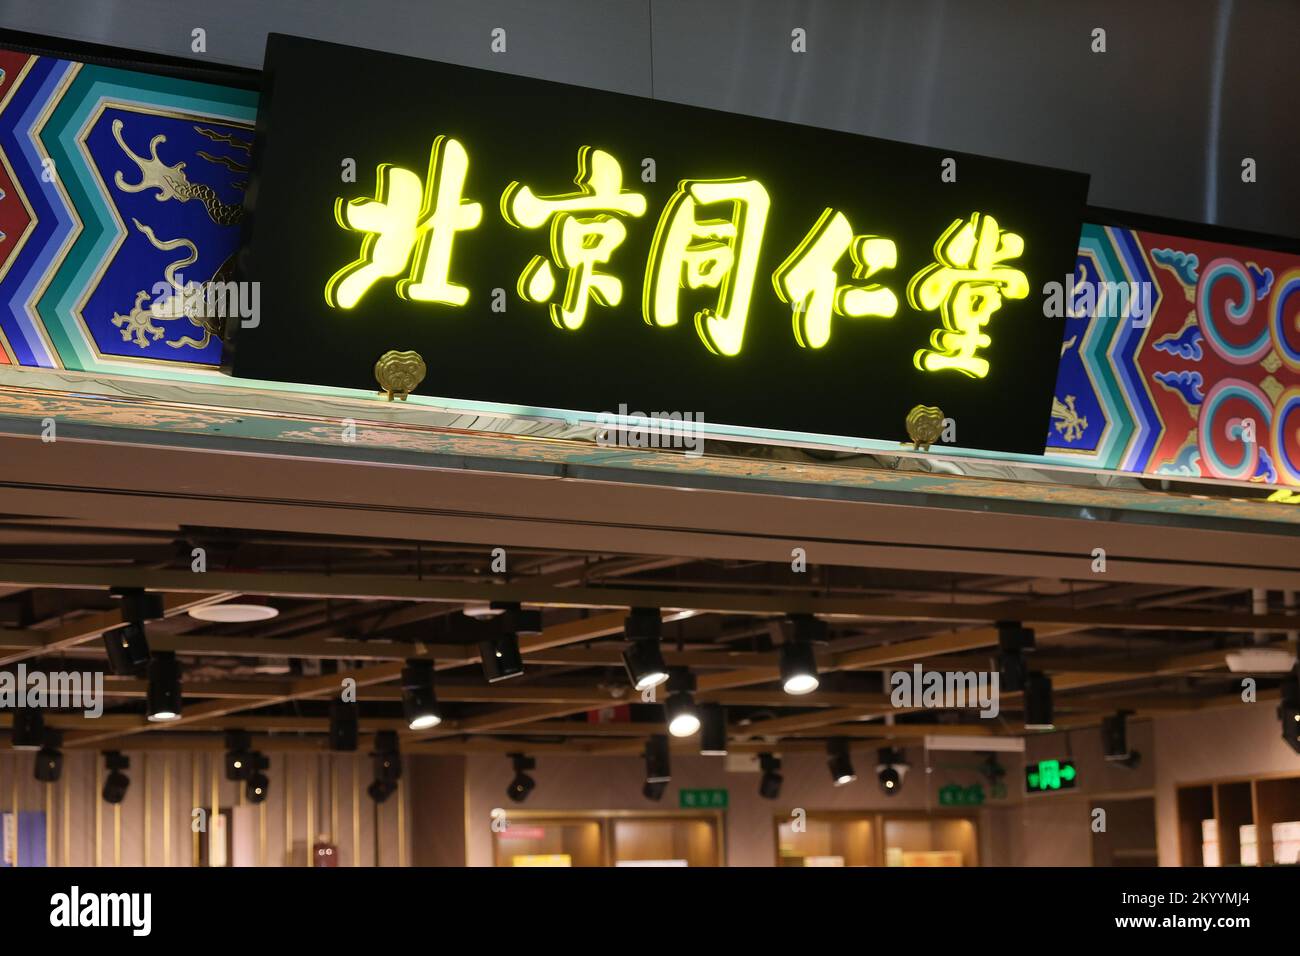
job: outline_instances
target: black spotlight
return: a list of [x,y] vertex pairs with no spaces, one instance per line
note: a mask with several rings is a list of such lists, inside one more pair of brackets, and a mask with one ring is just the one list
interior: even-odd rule
[[665,784],[671,779],[670,764],[670,749],[668,737],[664,735],[652,735],[647,739],[644,747],[645,779],[647,784]]
[[386,801],[396,790],[396,783],[376,779],[367,787],[367,794],[375,803],[380,804]]
[[1126,720],[1131,711],[1120,710],[1113,715],[1103,718],[1101,732],[1104,755],[1105,759],[1131,768],[1136,766],[1139,756],[1137,752],[1130,749],[1127,739]]
[[269,780],[265,772],[270,766],[269,758],[259,752],[253,751],[246,754],[249,770],[245,785],[245,792],[247,800],[253,804],[263,803],[267,798],[269,787]]
[[104,632],[103,641],[108,658],[110,671],[114,676],[129,677],[144,677],[151,657],[143,623],[128,623]]
[[245,731],[235,730],[226,732],[225,776],[228,781],[247,781],[254,772],[252,757],[251,735]]
[[442,722],[441,711],[437,701],[434,686],[434,665],[431,660],[408,660],[401,672],[401,689],[403,709],[410,730],[417,731],[435,727]]
[[625,635],[630,643],[623,653],[623,659],[630,681],[635,689],[640,692],[664,683],[669,679],[669,671],[663,658],[660,643],[662,624],[660,610],[653,608],[632,608],[624,624]]
[[827,625],[811,615],[793,614],[788,617],[790,634],[780,651],[780,673],[784,691],[792,696],[810,693],[818,688],[819,682],[813,645],[826,639]]
[[375,776],[377,781],[395,785],[402,775],[402,765],[397,734],[393,731],[380,731],[375,734],[374,743],[375,749],[373,753]]
[[831,738],[827,743],[828,765],[834,786],[841,786],[851,783],[857,779],[850,755],[848,740],[844,738]]
[[103,754],[106,768],[108,772],[104,780],[102,795],[104,801],[110,804],[120,804],[124,799],[130,784],[129,777],[123,772],[130,767],[129,758],[117,751],[108,751]]
[[661,800],[667,788],[667,781],[646,781],[643,786],[642,794],[646,799],[657,802]]
[[355,752],[358,748],[359,724],[359,705],[354,702],[346,702],[337,699],[330,704],[329,746],[331,751],[340,752]]
[[693,694],[696,684],[693,674],[687,668],[673,668],[668,683],[670,694],[664,706],[668,731],[674,737],[686,737],[695,734],[700,728],[700,718]]
[[999,654],[999,692],[1017,692],[1023,690],[1028,673],[1024,652],[1035,650],[1036,642],[1034,631],[1024,627],[1018,622],[1003,622],[997,623]]
[[162,651],[152,654],[148,666],[148,679],[146,716],[149,721],[160,722],[175,720],[180,717],[182,705],[181,678],[180,667],[174,652]]
[[815,691],[819,685],[815,657],[812,645],[800,642],[788,641],[780,648],[780,675],[785,693],[792,695],[803,695]]
[[1029,730],[1054,730],[1053,715],[1053,697],[1052,682],[1049,676],[1041,672],[1032,671],[1026,676],[1024,690],[1024,729]]
[[60,749],[62,745],[62,732],[51,729],[46,731],[44,743],[35,756],[34,775],[36,780],[45,783],[54,783],[60,779],[63,763],[63,756]]
[[770,753],[760,753],[759,758],[760,767],[762,772],[759,789],[760,796],[766,799],[774,800],[778,798],[783,784],[783,777],[780,772],[782,764],[781,759]]
[[902,787],[903,781],[909,766],[902,751],[887,747],[879,749],[877,771],[879,784],[883,793],[890,796],[897,794]]
[[42,711],[38,708],[17,707],[14,711],[11,739],[12,749],[23,750],[38,750],[44,745],[46,733]]
[[517,633],[506,632],[497,636],[483,640],[479,644],[481,664],[485,679],[492,683],[520,676],[525,673]]
[[526,772],[536,769],[536,760],[523,754],[514,753],[506,755],[511,759],[514,775],[506,790],[507,795],[512,801],[520,803],[526,800],[536,786],[536,780]]
[[1281,724],[1282,737],[1289,747],[1300,754],[1300,665],[1281,683],[1281,700],[1277,711]]
[[701,729],[701,741],[700,754],[707,756],[725,756],[727,752],[727,722],[725,706],[715,703],[706,703],[698,707]]

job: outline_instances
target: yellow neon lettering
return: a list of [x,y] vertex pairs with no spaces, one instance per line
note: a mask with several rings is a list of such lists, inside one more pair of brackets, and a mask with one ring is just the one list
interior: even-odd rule
[[[757,180],[740,178],[721,180],[682,180],[662,212],[652,243],[643,292],[642,309],[645,322],[660,327],[677,325],[680,289],[719,288],[716,306],[695,312],[696,331],[707,348],[716,355],[736,356],[741,350],[770,202],[766,189]],[[728,217],[699,220],[696,206],[730,202],[732,208]]]
[[334,274],[326,284],[325,299],[331,307],[351,309],[377,279],[398,276],[410,265],[407,277],[397,282],[397,293],[401,298],[463,306],[469,299],[469,290],[449,280],[451,250],[456,232],[477,228],[481,220],[482,205],[462,199],[468,164],[467,152],[457,140],[439,136],[433,141],[426,180],[422,184],[418,173],[383,163],[376,170],[376,194],[373,199],[335,200],[335,219],[342,228],[365,233],[359,258]]
[[847,219],[843,214],[828,208],[798,246],[773,274],[772,281],[778,297],[793,308],[793,324],[796,341],[803,348],[822,348],[829,340],[833,314],[845,317],[894,317],[899,303],[894,293],[878,284],[839,285],[836,268],[839,260],[849,251],[854,263],[854,279],[869,279],[875,272],[896,266],[896,245],[892,240],[873,236],[855,236]]
[[919,349],[914,356],[915,367],[928,371],[951,369],[972,377],[986,377],[990,363],[976,352],[992,343],[983,328],[1001,306],[1003,296],[1018,299],[1028,295],[1028,279],[1022,271],[1000,263],[1021,256],[1025,244],[1019,235],[1001,230],[993,217],[974,212],[967,220],[956,219],[934,245],[935,263],[915,274],[908,285],[908,300],[916,310],[940,311],[944,327],[931,333],[931,349]]
[[515,228],[540,228],[550,219],[550,260],[536,255],[522,272],[516,288],[523,300],[547,303],[555,293],[556,281],[552,264],[569,272],[561,301],[550,305],[551,320],[558,328],[575,330],[583,326],[591,300],[602,306],[617,306],[622,300],[622,280],[597,268],[607,263],[626,236],[626,228],[615,215],[643,216],[646,208],[645,196],[622,189],[622,172],[618,161],[609,153],[585,145],[578,152],[577,192],[547,197],[536,196],[529,187],[513,181],[502,195],[500,205],[504,218]]

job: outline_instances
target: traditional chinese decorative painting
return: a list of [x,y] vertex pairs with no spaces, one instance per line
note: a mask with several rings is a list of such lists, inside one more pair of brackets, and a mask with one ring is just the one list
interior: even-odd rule
[[1300,485],[1300,256],[1122,228],[1086,225],[1081,240],[1076,278],[1077,288],[1150,289],[1149,302],[1128,314],[1114,302],[1076,300],[1067,324],[1048,440],[1048,456],[1104,468],[1174,477],[1188,476]]
[[257,96],[243,90],[29,54],[0,51],[0,362],[28,366],[137,374],[215,372],[221,361],[221,328],[196,318],[187,301],[202,285],[227,278],[238,250]]
[[[440,397],[526,409],[678,411],[709,423],[808,435],[899,437],[909,408],[939,406],[957,422],[956,445],[1024,453],[1041,452],[1063,319],[1043,316],[1035,289],[1068,274],[1076,253],[1086,176],[289,37],[271,36],[252,179],[257,196],[243,278],[261,284],[261,322],[229,329],[229,366],[237,377],[373,390],[372,366],[387,351],[417,351],[428,365],[427,391]],[[366,83],[336,83],[341,64]]]

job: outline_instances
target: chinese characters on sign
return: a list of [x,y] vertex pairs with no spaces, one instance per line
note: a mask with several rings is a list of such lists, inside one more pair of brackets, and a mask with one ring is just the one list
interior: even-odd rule
[[373,391],[375,362],[387,354],[422,355],[428,375],[410,399],[489,413],[583,420],[631,408],[770,443],[847,444],[864,440],[902,441],[910,409],[936,406],[961,424],[946,443],[1007,453],[1040,453],[1049,427],[1065,317],[1045,316],[1034,295],[1046,280],[1068,274],[1075,264],[1087,177],[1077,173],[665,101],[274,34],[270,35],[250,185],[257,201],[234,266],[239,281],[257,281],[263,320],[255,327],[227,323],[223,368],[237,378]]
[[[660,213],[648,255],[642,293],[642,317],[652,327],[673,327],[680,321],[680,290],[717,289],[716,301],[694,313],[694,326],[704,346],[715,355],[734,358],[742,351],[772,204],[768,190],[757,179],[682,180]],[[452,265],[457,234],[481,225],[484,206],[464,195],[469,158],[464,144],[440,135],[434,141],[426,177],[385,163],[377,167],[374,199],[335,200],[337,225],[362,235],[358,258],[335,272],[325,287],[325,301],[333,308],[353,309],[379,280],[397,278],[395,293],[403,299],[464,307],[473,291],[455,282]],[[518,276],[517,291],[524,301],[546,306],[557,329],[581,330],[593,308],[620,305],[631,252],[619,253],[628,232],[623,220],[646,215],[646,196],[626,187],[620,162],[604,150],[585,145],[579,150],[575,192],[544,196],[517,180],[505,187],[498,204],[504,221],[518,230],[549,229],[549,255],[535,255]],[[954,220],[934,245],[933,258],[910,278],[906,297],[915,310],[938,313],[942,326],[930,334],[931,348],[916,351],[915,367],[928,372],[953,371],[974,378],[986,377],[991,365],[980,351],[992,343],[987,327],[1005,298],[1025,298],[1030,287],[1025,273],[1013,264],[1025,251],[1022,237],[1001,228],[994,217],[977,212]],[[792,309],[794,342],[802,349],[822,349],[829,343],[834,317],[894,319],[899,300],[881,275],[898,267],[898,245],[890,238],[856,232],[844,212],[829,207],[770,276],[777,297]]]

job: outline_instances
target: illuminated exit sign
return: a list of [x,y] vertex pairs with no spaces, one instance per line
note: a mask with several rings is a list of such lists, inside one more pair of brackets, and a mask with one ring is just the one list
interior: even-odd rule
[[[374,390],[373,362],[387,350],[419,351],[430,369],[419,394],[533,410],[678,412],[704,422],[814,435],[902,439],[907,412],[917,404],[937,406],[956,422],[956,445],[1039,454],[1049,423],[1064,319],[1043,315],[1042,288],[1073,273],[1087,177],[1073,173],[299,39],[270,36],[251,192],[255,199],[241,277],[261,283],[261,318],[257,326],[227,330],[237,376]],[[990,103],[990,127],[1015,121]]]
[[1073,760],[1041,760],[1026,766],[1026,791],[1031,793],[1036,792],[1048,792],[1065,789],[1072,789],[1076,787],[1077,773]]

